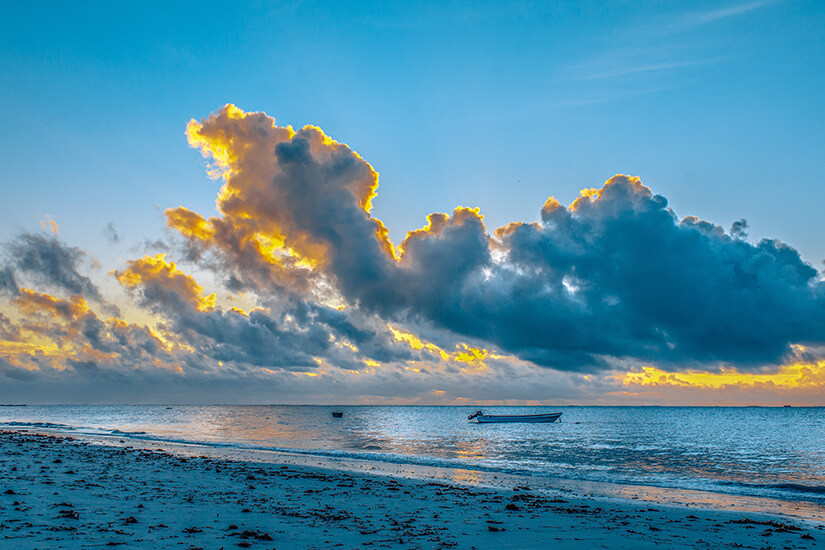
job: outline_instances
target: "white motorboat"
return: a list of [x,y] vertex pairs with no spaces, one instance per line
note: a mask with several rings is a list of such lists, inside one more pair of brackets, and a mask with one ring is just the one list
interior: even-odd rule
[[527,415],[486,415],[480,410],[475,413],[468,416],[468,420],[474,420],[478,423],[550,423],[559,421],[563,413],[559,412],[555,413],[551,413]]

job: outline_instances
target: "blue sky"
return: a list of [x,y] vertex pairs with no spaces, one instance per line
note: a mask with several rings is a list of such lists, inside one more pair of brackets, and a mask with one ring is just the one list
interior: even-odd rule
[[423,223],[426,213],[478,205],[492,228],[514,220],[534,220],[548,194],[568,204],[583,187],[597,187],[616,172],[634,175],[668,199],[679,216],[694,215],[727,227],[742,216],[751,223],[751,237],[776,237],[795,245],[813,264],[825,259],[820,208],[824,203],[825,103],[819,97],[825,78],[825,10],[820,2],[753,2],[463,3],[448,7],[422,3],[254,3],[169,5],[165,3],[53,5],[48,11],[38,4],[5,6],[0,26],[0,98],[5,106],[0,134],[4,168],[2,178],[7,204],[14,204],[0,222],[2,233],[36,226],[46,213],[55,218],[65,236],[105,256],[104,227],[110,220],[125,238],[155,235],[162,225],[157,209],[186,203],[205,210],[215,199],[196,152],[190,150],[182,133],[189,118],[201,118],[227,102],[273,115],[281,124],[315,124],[368,159],[382,176],[375,209],[396,240]]

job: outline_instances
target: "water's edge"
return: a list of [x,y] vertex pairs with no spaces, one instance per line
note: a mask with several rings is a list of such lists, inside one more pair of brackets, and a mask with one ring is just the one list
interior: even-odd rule
[[[556,485],[575,482],[653,488],[660,492],[691,491],[809,505],[825,509],[825,409],[798,408],[780,409],[727,408],[558,408],[565,416],[561,424],[474,424],[465,420],[476,408],[456,406],[445,407],[345,406],[72,406],[54,405],[0,411],[0,427],[55,429],[83,436],[109,436],[167,444],[193,444],[225,450],[275,452],[316,460],[352,460],[367,463],[394,464],[396,468],[442,468],[448,471],[472,471],[492,477],[510,475],[540,479]],[[523,414],[549,412],[541,407],[484,407],[486,413]],[[343,418],[332,418],[334,411],[342,412]]]
[[154,437],[138,437],[128,433],[96,434],[80,432],[72,427],[40,424],[15,426],[4,422],[4,428],[16,431],[72,438],[94,444],[152,450],[160,450],[183,456],[204,456],[223,460],[286,465],[370,475],[395,477],[428,482],[442,482],[457,485],[490,488],[500,490],[525,491],[550,497],[581,497],[620,503],[648,503],[652,505],[681,507],[792,518],[820,525],[825,524],[825,507],[812,502],[796,501],[695,490],[547,477],[486,471],[457,466],[451,467],[387,461],[313,453],[302,450],[279,450],[222,444],[209,444],[170,440]]

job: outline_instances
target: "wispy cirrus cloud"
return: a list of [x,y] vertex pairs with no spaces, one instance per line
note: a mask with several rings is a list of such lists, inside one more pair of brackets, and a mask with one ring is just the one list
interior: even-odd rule
[[777,3],[783,0],[762,0],[701,10],[651,14],[650,18],[630,28],[622,27],[605,36],[603,48],[585,54],[582,58],[573,62],[564,69],[562,79],[567,82],[580,84],[575,98],[559,104],[589,104],[613,101],[680,88],[701,77],[703,71],[736,59],[737,55],[725,46],[726,38],[708,34],[710,24],[736,18]]
[[674,61],[644,64],[634,65],[628,64],[623,66],[619,65],[613,65],[602,62],[597,65],[581,66],[574,68],[580,74],[571,78],[574,80],[593,80],[614,78],[637,75],[643,73],[657,73],[677,70],[683,68],[709,64],[715,62],[712,60],[687,60],[685,61]]
[[705,25],[740,16],[745,15],[749,13],[783,1],[785,0],[756,0],[758,1],[740,3],[723,6],[719,6],[709,9],[698,11],[685,12],[676,17],[673,23],[675,25],[685,27],[693,27],[701,25]]

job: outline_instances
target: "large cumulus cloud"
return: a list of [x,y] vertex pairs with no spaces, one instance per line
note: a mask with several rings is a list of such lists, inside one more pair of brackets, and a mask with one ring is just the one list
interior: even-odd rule
[[281,291],[290,290],[305,291],[318,274],[313,268],[321,267],[323,272],[340,277],[339,284],[347,288],[365,285],[369,280],[381,278],[388,265],[391,248],[383,224],[368,215],[377,184],[378,175],[371,166],[345,145],[332,140],[316,127],[308,126],[297,131],[275,125],[274,120],[261,113],[244,113],[233,106],[227,106],[201,123],[192,121],[187,129],[188,141],[214,162],[212,174],[226,179],[216,202],[221,216],[207,219],[183,207],[169,209],[166,213],[169,226],[179,231],[193,243],[210,246],[229,260],[233,274],[251,288]]
[[[384,224],[370,215],[370,202],[377,189],[377,173],[356,153],[310,126],[296,132],[259,113],[246,114],[230,105],[200,122],[189,124],[190,141],[211,159],[225,183],[218,198],[219,216],[207,220],[182,208],[167,211],[169,225],[204,247],[237,255],[237,247],[226,243],[268,242],[270,250],[255,247],[254,266],[266,266],[275,281],[294,280],[304,267],[306,278],[324,279],[348,304],[393,320],[428,323],[457,337],[480,340],[541,365],[570,370],[595,369],[630,359],[670,365],[714,365],[759,366],[781,361],[793,343],[822,342],[825,338],[825,305],[820,275],[789,246],[769,239],[752,244],[744,240],[745,221],[738,222],[731,235],[711,223],[692,218],[678,219],[663,196],[655,195],[636,178],[616,175],[600,189],[588,190],[567,208],[551,198],[542,208],[540,223],[510,225],[489,234],[478,211],[459,207],[452,215],[432,214],[424,228],[411,232],[397,248],[389,241]],[[256,270],[240,268],[241,276],[254,280]],[[303,266],[284,264],[282,257],[296,258]]]
[[[496,233],[511,268],[519,271],[521,301],[507,306],[519,313],[530,303],[540,330],[531,341],[516,341],[515,346],[546,342],[545,348],[567,346],[600,355],[632,357],[656,362],[687,366],[699,363],[728,363],[743,366],[779,362],[789,352],[789,344],[821,341],[825,335],[825,305],[823,287],[817,271],[803,261],[793,248],[771,239],[752,244],[726,234],[722,228],[694,218],[678,219],[661,196],[654,195],[636,178],[616,176],[595,193],[586,193],[567,209],[550,200],[542,211],[542,224],[508,226]],[[553,324],[564,326],[562,337],[554,336]],[[547,318],[555,311],[563,311],[564,319]]]

